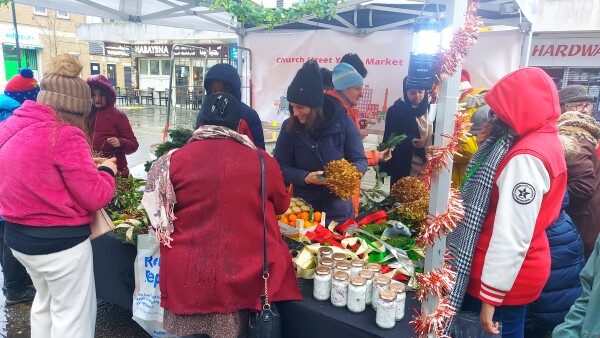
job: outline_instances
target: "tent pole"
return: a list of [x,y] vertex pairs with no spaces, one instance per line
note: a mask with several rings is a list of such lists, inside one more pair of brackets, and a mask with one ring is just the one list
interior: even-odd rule
[[22,68],[21,59],[21,54],[19,41],[19,37],[17,25],[17,21],[15,8],[15,4],[14,0],[11,0],[12,7],[12,11],[13,23],[15,34],[15,46],[18,65],[19,72]]
[[[460,77],[461,69],[459,68],[455,74],[449,78],[441,82],[438,97],[434,143],[435,147],[446,147],[449,140],[441,135],[452,135],[454,128],[454,119],[458,101]],[[438,174],[434,174],[432,178],[430,195],[429,214],[435,216],[446,212],[451,183],[451,171],[443,169]],[[430,272],[435,269],[441,268],[444,260],[444,255],[446,247],[446,236],[442,235],[439,239],[435,241],[433,246],[427,248],[424,265],[425,272]],[[449,28],[450,27],[454,33],[460,27],[464,25],[464,14],[467,8],[467,0],[449,0],[446,5],[446,16]],[[422,305],[421,311],[423,316],[432,315],[439,304],[439,298],[431,296]],[[452,166],[452,159],[448,159],[449,166]],[[430,334],[429,337],[434,337],[434,334]]]
[[520,59],[519,68],[527,67],[529,63],[530,54],[532,41],[532,32],[533,34],[532,24],[528,22],[522,22],[519,28],[522,34],[521,54]]

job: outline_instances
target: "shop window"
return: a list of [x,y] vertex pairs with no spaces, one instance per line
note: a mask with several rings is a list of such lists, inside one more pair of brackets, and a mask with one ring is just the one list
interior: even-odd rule
[[149,74],[148,70],[148,66],[149,60],[140,60],[139,63],[139,67],[138,71],[140,75],[147,75]]
[[170,75],[171,71],[171,65],[170,60],[161,60],[161,74],[164,75]]
[[102,18],[94,16],[86,16],[86,22],[87,24],[102,23]]
[[149,75],[160,75],[160,60],[149,60]]
[[46,16],[48,15],[47,10],[47,8],[38,6],[34,6],[34,13],[35,15]]
[[69,19],[70,17],[69,12],[67,11],[61,10],[57,10],[57,17],[61,19]]

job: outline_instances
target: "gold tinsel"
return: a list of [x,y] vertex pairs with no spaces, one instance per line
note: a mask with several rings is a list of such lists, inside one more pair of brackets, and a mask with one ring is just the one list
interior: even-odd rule
[[390,188],[390,193],[398,202],[403,203],[415,201],[425,197],[429,196],[429,192],[426,184],[420,179],[416,177],[407,176],[400,179]]
[[326,180],[326,185],[332,193],[333,193],[342,200],[348,200],[355,194],[362,175],[358,170],[358,169],[345,159],[330,161],[324,168]]
[[401,216],[404,221],[408,221],[412,223],[422,222],[426,220],[428,216],[429,202],[429,196],[427,196],[418,200],[404,203],[397,208],[397,213]]

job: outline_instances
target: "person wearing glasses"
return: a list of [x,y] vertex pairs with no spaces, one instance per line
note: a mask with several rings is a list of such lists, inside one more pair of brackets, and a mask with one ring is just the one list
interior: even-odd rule
[[558,92],[562,114],[558,121],[559,134],[576,138],[581,148],[574,158],[567,160],[568,181],[567,185],[571,201],[567,211],[573,220],[580,234],[584,244],[584,251],[585,259],[589,258],[594,248],[595,241],[600,233],[600,163],[597,150],[600,139],[600,124],[591,116],[592,104],[595,98],[588,94],[584,86],[573,85],[565,87]]

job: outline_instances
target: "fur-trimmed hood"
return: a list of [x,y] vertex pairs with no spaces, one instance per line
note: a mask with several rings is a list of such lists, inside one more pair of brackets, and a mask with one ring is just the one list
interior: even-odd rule
[[100,89],[103,94],[107,96],[107,107],[111,107],[115,105],[116,101],[116,93],[112,85],[106,77],[100,74],[98,75],[94,75],[88,78],[86,81],[90,88],[92,93],[96,89]]
[[576,111],[569,111],[562,114],[559,119],[557,124],[559,129],[559,134],[562,135],[572,136],[580,140],[586,140],[592,143],[596,149],[600,140],[600,124],[593,117]]

